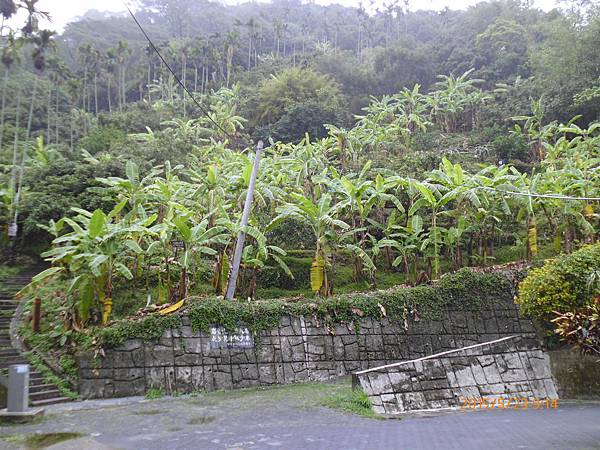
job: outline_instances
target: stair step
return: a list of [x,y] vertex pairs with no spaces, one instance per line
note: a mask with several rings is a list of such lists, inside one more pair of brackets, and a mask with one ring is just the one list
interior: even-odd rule
[[54,398],[62,396],[60,392],[56,387],[52,386],[49,389],[35,392],[30,392],[30,396],[29,396],[32,401],[42,400],[50,398]]
[[24,358],[20,357],[22,358],[15,358],[11,360],[5,361],[0,361],[0,368],[4,368],[8,369],[11,365],[19,364],[28,364],[28,361]]
[[30,381],[29,386],[29,393],[30,395],[38,392],[42,392],[54,389],[57,387],[52,384],[32,384]]
[[30,400],[30,405],[34,407],[44,406],[53,404],[69,402],[73,400],[72,399],[68,397],[64,397],[60,396],[58,397],[40,400]]
[[3,367],[8,367],[8,365],[13,364],[21,364],[25,362],[26,362],[26,358],[24,356],[20,354],[15,354],[17,355],[8,355],[0,357],[0,367],[5,366]]

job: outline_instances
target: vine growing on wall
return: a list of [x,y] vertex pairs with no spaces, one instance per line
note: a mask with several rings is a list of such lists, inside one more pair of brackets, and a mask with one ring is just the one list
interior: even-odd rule
[[108,327],[92,329],[96,344],[106,348],[119,346],[129,339],[155,340],[161,337],[166,330],[181,327],[183,316],[188,316],[193,332],[208,331],[211,325],[218,324],[230,331],[241,325],[248,327],[255,339],[260,340],[261,333],[278,326],[283,316],[310,317],[319,326],[327,327],[332,333],[336,324],[352,324],[356,331],[360,331],[360,319],[369,318],[376,320],[387,319],[408,326],[408,320],[431,319],[440,319],[444,308],[451,306],[461,309],[475,309],[492,305],[496,302],[513,302],[513,284],[506,276],[496,273],[479,273],[466,269],[447,275],[435,284],[406,288],[401,287],[388,290],[335,296],[315,302],[309,299],[294,301],[279,299],[252,302],[242,301],[226,301],[216,298],[192,298],[188,307],[179,314],[168,316],[150,315],[141,319],[119,321]]

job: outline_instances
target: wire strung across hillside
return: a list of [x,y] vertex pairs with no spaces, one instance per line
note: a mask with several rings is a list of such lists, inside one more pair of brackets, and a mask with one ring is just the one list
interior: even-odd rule
[[[209,120],[233,142],[235,138],[212,118],[209,113],[200,103],[188,89],[171,67],[164,58],[138,20],[125,0],[122,1],[134,21],[152,48],[164,65],[169,71],[177,82],[189,96],[200,110]],[[254,147],[251,143],[249,146]]]
[[508,191],[490,187],[479,187],[476,189],[486,190],[496,192],[503,194],[510,195],[522,196],[536,198],[541,198],[556,199],[570,201],[600,201],[600,197],[581,197],[567,196],[559,194],[540,194],[523,192],[513,191]]

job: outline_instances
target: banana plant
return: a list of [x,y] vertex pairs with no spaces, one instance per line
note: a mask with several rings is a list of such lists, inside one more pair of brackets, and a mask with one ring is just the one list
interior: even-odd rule
[[171,301],[182,300],[187,297],[189,279],[188,274],[194,266],[203,256],[207,255],[213,257],[218,253],[214,248],[217,245],[227,242],[229,238],[227,228],[221,225],[210,227],[208,219],[203,219],[201,222],[194,225],[190,224],[189,219],[182,215],[178,215],[172,219],[173,223],[177,229],[180,237],[184,243],[184,247],[178,256],[178,263],[181,268],[180,280],[176,289],[171,295]]
[[[402,226],[393,219],[389,222],[384,238],[377,242],[378,248],[382,249],[389,255],[388,258],[391,259],[394,253],[398,255],[390,261],[391,266],[396,267],[403,266],[405,277],[405,282],[410,283],[416,280],[416,274],[411,274],[411,270],[410,259],[415,255],[419,248],[422,240],[423,222],[420,216],[416,215],[411,218],[409,226]],[[389,218],[394,218],[396,214],[392,214]],[[416,271],[416,263],[413,270]]]
[[122,202],[107,215],[102,210],[98,209],[91,213],[77,208],[75,218],[64,218],[54,225],[56,232],[60,232],[63,226],[69,226],[72,230],[53,239],[54,248],[41,255],[56,266],[43,277],[36,279],[36,283],[43,281],[46,277],[53,276],[60,270],[68,271],[72,278],[68,291],[77,297],[76,301],[81,319],[87,320],[91,306],[97,302],[102,306],[102,324],[109,322],[113,304],[113,288],[116,275],[130,281],[133,277],[131,271],[122,261],[122,256],[128,247],[127,240],[120,238],[129,233],[143,231],[144,223],[136,223],[126,226],[114,220],[123,207]]
[[242,270],[240,274],[241,282],[237,286],[243,297],[251,299],[256,299],[257,281],[257,275],[269,260],[274,261],[284,272],[289,277],[293,279],[294,277],[288,266],[282,258],[287,255],[286,251],[277,246],[267,244],[267,239],[259,230],[251,227],[248,235],[252,237],[254,242],[245,246],[242,257]]
[[311,289],[317,296],[328,296],[332,294],[332,280],[328,276],[328,267],[331,263],[330,258],[335,255],[338,238],[337,231],[346,231],[351,228],[347,223],[337,218],[338,209],[334,206],[331,194],[323,194],[316,203],[301,194],[294,193],[290,194],[292,201],[285,204],[277,209],[278,215],[267,227],[267,231],[273,228],[286,219],[295,219],[308,225],[312,231],[315,241],[315,253],[311,266],[310,277]]
[[449,191],[443,194],[440,189],[440,186],[430,182],[421,182],[412,180],[411,183],[421,194],[420,198],[412,205],[409,215],[411,216],[423,206],[427,206],[430,210],[431,214],[431,225],[429,229],[428,236],[423,242],[421,246],[421,251],[427,251],[431,246],[433,265],[433,277],[438,279],[439,273],[439,267],[440,245],[442,241],[442,235],[447,230],[439,225],[439,216],[443,213],[442,208],[455,199],[457,194],[455,191]]

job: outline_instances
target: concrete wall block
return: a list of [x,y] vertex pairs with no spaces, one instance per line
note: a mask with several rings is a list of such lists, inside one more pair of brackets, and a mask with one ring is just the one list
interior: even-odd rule
[[105,379],[80,379],[79,386],[79,394],[83,399],[106,398],[111,398],[115,396],[114,389],[114,381],[112,377]]
[[174,365],[174,352],[172,346],[166,346],[150,343],[144,343],[144,359],[146,367],[153,367],[170,365]]
[[167,384],[165,372],[165,366],[161,367],[149,367],[145,368],[145,383],[146,389],[158,389],[165,390]]

